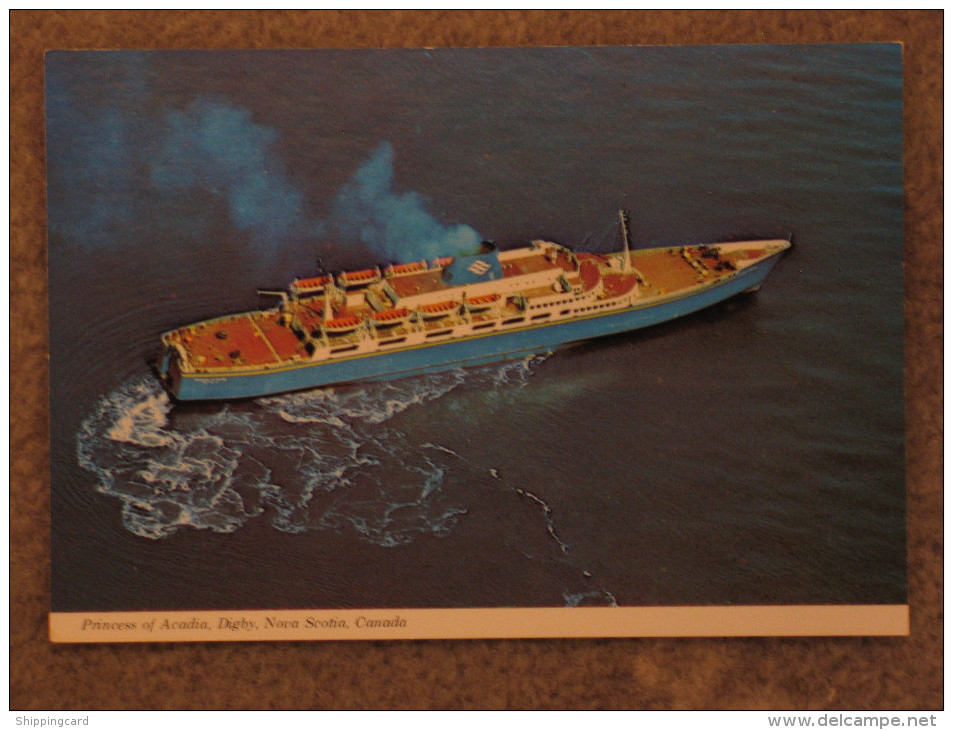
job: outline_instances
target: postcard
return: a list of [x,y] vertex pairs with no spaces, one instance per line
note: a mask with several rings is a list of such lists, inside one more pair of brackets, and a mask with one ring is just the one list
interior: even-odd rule
[[52,530],[51,640],[58,642],[126,642],[670,636],[902,635],[908,632],[904,473],[902,51],[898,44],[372,50],[50,51],[46,58]]

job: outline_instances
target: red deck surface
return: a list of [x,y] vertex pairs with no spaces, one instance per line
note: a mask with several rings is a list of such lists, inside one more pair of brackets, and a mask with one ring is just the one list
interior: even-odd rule
[[633,273],[623,274],[608,273],[603,275],[603,280],[604,288],[607,297],[616,297],[624,295],[631,291],[637,284],[637,277]]
[[194,334],[184,331],[182,341],[196,364],[208,366],[241,365],[245,364],[258,365],[277,362],[278,357],[263,332],[248,315],[240,315],[235,317],[199,325],[194,328]]
[[581,260],[579,272],[582,282],[584,291],[589,291],[598,284],[601,275],[596,264],[590,260]]
[[408,297],[436,291],[446,287],[442,280],[442,270],[435,270],[431,269],[404,276],[394,277],[388,280],[391,286],[399,297]]
[[275,351],[282,360],[292,357],[295,353],[304,353],[303,344],[289,327],[280,324],[276,315],[268,314],[255,321]]

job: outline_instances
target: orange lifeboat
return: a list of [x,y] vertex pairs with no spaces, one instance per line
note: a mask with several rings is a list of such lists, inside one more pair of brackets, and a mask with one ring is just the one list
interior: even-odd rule
[[440,302],[420,305],[418,308],[422,316],[427,319],[435,319],[450,315],[457,310],[460,302],[449,300]]
[[388,276],[400,275],[425,270],[427,267],[424,261],[403,264],[389,265],[384,273]]
[[362,321],[359,317],[353,316],[346,316],[325,321],[321,323],[321,329],[327,334],[343,334],[354,331],[361,325]]
[[351,272],[343,272],[339,277],[339,284],[344,287],[364,286],[375,283],[381,280],[381,273],[379,269],[367,269]]
[[389,327],[404,323],[410,318],[412,311],[406,308],[393,309],[380,312],[376,312],[370,315],[370,319],[375,326],[382,327]]
[[500,300],[500,294],[489,294],[481,296],[466,299],[464,303],[468,311],[473,312],[483,311],[490,308]]
[[293,280],[289,287],[292,293],[297,295],[319,293],[323,292],[326,286],[333,282],[333,278],[329,275]]

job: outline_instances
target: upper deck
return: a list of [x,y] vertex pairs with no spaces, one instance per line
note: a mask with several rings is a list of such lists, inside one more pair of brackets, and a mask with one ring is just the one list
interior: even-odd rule
[[411,305],[432,303],[449,297],[441,296],[453,292],[459,300],[464,293],[474,295],[495,290],[510,291],[531,287],[550,280],[562,273],[571,274],[579,267],[569,252],[552,244],[537,242],[533,248],[497,253],[502,278],[483,278],[481,274],[491,274],[486,257],[461,257],[459,264],[471,263],[467,269],[472,275],[465,286],[455,282],[448,274],[453,259],[443,259],[440,267],[414,271],[388,276],[380,286],[389,295],[395,306],[405,300],[410,300]]

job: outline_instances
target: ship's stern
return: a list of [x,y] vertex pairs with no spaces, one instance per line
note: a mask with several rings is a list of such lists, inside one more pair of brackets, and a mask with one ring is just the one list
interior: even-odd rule
[[162,339],[164,345],[156,364],[156,374],[163,387],[174,397],[178,398],[182,379],[181,362],[181,354],[171,340],[169,335],[164,335]]

